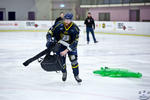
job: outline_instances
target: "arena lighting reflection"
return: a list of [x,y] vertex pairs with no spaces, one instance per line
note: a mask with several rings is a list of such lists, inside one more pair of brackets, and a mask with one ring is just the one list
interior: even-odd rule
[[65,4],[60,4],[60,7],[63,8],[65,7]]

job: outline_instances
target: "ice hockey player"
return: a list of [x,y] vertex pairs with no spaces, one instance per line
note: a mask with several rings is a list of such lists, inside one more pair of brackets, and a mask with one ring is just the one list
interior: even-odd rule
[[66,62],[66,57],[67,53],[70,60],[73,71],[74,77],[78,83],[82,82],[82,81],[79,77],[79,70],[78,59],[77,48],[79,36],[79,30],[78,26],[74,23],[72,22],[73,16],[73,14],[71,13],[67,13],[66,15],[65,13],[64,20],[62,22],[58,22],[50,28],[46,36],[47,37],[47,41],[46,45],[48,49],[49,47],[50,49],[52,41],[58,41],[62,40],[63,41],[67,44],[69,45],[67,47],[62,45],[58,53],[57,54],[61,55],[63,60],[63,67],[64,67],[62,71],[62,81],[66,81],[67,77]]

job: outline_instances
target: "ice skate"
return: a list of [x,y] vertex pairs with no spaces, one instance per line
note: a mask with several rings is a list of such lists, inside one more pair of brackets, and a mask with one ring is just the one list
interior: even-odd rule
[[64,81],[65,82],[67,78],[67,72],[66,72],[62,74],[62,81]]
[[80,83],[82,82],[82,78],[81,80],[78,75],[76,76],[74,76],[77,82]]

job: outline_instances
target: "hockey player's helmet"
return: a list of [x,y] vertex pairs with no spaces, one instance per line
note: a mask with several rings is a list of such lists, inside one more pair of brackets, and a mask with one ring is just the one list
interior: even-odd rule
[[73,18],[73,14],[71,13],[66,13],[64,17],[65,19],[69,19],[72,20]]

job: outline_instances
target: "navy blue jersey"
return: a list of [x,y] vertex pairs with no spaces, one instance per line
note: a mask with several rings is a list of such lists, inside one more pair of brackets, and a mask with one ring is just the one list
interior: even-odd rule
[[71,22],[70,26],[67,28],[65,27],[64,22],[59,22],[57,23],[50,28],[47,35],[47,39],[52,39],[50,38],[54,37],[56,41],[62,40],[70,44],[70,46],[69,46],[72,50],[76,49],[78,43],[79,35],[79,29],[77,25],[75,23]]
[[55,20],[55,24],[59,22],[59,21],[63,21],[63,18],[59,17]]

